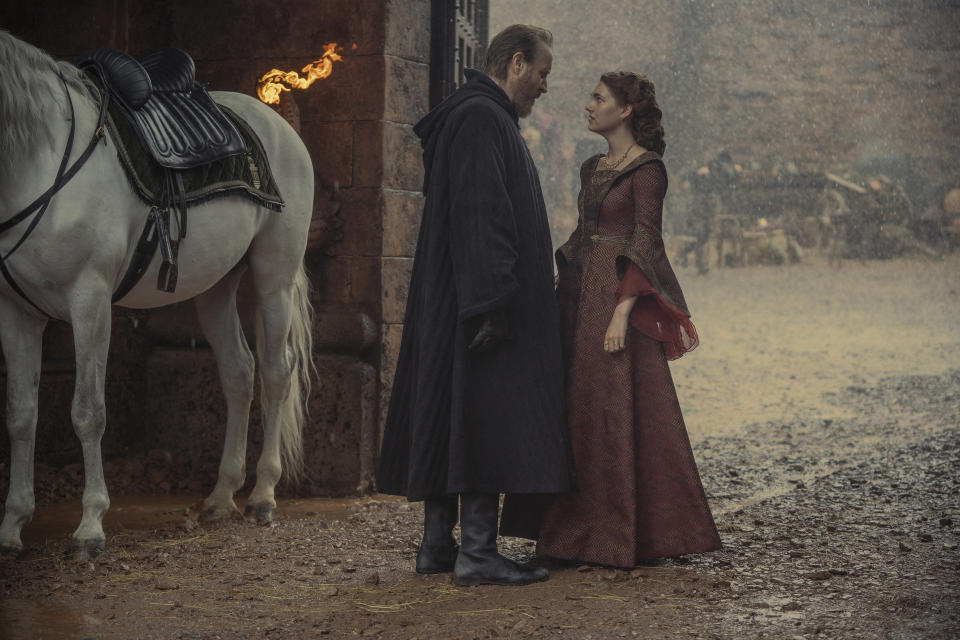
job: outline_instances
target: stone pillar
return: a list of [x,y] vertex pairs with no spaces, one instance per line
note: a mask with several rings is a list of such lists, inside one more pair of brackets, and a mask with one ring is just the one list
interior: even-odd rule
[[422,188],[423,176],[420,142],[413,132],[413,125],[426,114],[429,106],[430,4],[429,0],[406,0],[387,3],[385,56],[386,62],[385,102],[382,143],[384,167],[382,182],[383,192],[381,262],[382,289],[381,294],[380,433],[383,427],[399,351],[407,293],[423,204]]

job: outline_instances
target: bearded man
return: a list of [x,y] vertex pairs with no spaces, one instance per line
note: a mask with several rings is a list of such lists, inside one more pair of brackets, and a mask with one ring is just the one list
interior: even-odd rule
[[[415,128],[424,148],[426,198],[406,308],[404,331],[386,425],[377,479],[379,491],[425,501],[424,533],[415,568],[421,574],[453,571],[456,584],[526,584],[547,579],[547,570],[518,565],[497,552],[499,494],[554,494],[572,490],[573,468],[565,417],[558,314],[554,296],[551,235],[537,171],[519,131],[519,118],[529,115],[536,100],[546,91],[552,60],[550,31],[517,24],[495,36],[487,49],[483,73],[467,69],[467,83],[429,113]],[[460,498],[461,545],[452,536]]]

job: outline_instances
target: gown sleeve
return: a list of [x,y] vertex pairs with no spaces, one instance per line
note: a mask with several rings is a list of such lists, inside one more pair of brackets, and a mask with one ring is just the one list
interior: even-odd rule
[[[628,298],[637,298],[629,316],[631,326],[648,337],[663,343],[668,360],[675,360],[698,346],[699,340],[695,327],[685,312],[663,297],[636,262],[628,260],[616,294],[618,302]],[[650,166],[650,174],[644,182],[651,188],[634,189],[635,217],[639,226],[659,215],[665,184],[658,182],[655,176],[662,176],[659,169]],[[646,171],[644,167],[637,171]]]
[[582,221],[579,221],[577,226],[571,234],[568,240],[555,251],[555,259],[557,267],[559,270],[570,265],[573,261],[573,255],[576,248],[576,240],[581,234],[581,229]]
[[578,198],[578,224],[566,242],[557,249],[555,253],[555,259],[558,270],[568,266],[573,263],[579,242],[583,234],[582,230],[584,222],[583,207],[584,192],[583,185],[585,185],[598,161],[600,155],[595,155],[583,162],[580,169],[580,176],[581,188]]

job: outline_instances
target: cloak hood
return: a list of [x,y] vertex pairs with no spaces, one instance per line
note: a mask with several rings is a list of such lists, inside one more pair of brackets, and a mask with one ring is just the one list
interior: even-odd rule
[[506,94],[494,81],[479,71],[469,68],[464,70],[467,82],[433,109],[414,126],[414,131],[421,140],[425,173],[424,177],[423,194],[427,193],[433,162],[439,142],[442,138],[441,133],[449,116],[455,109],[468,100],[478,97],[486,97],[502,107],[519,127],[519,115]]

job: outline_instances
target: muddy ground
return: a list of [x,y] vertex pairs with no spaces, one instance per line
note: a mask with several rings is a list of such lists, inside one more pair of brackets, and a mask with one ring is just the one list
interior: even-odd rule
[[[79,564],[69,557],[69,534],[79,519],[79,503],[44,504],[65,491],[52,489],[24,533],[27,552],[0,565],[0,638],[287,638],[312,637],[455,638],[960,638],[960,255],[940,261],[910,260],[845,264],[838,270],[817,262],[782,268],[763,267],[715,271],[702,278],[681,271],[703,346],[676,363],[673,370],[701,473],[725,546],[721,552],[668,560],[628,571],[586,566],[558,567],[533,557],[530,543],[509,537],[500,541],[507,554],[553,568],[549,582],[521,588],[455,588],[447,576],[418,576],[411,571],[422,515],[421,507],[383,496],[344,501],[283,498],[276,523],[262,527],[238,521],[199,526],[185,510],[199,495],[117,499],[106,523],[109,553],[93,563]],[[68,483],[69,471],[54,470],[54,477]]]

